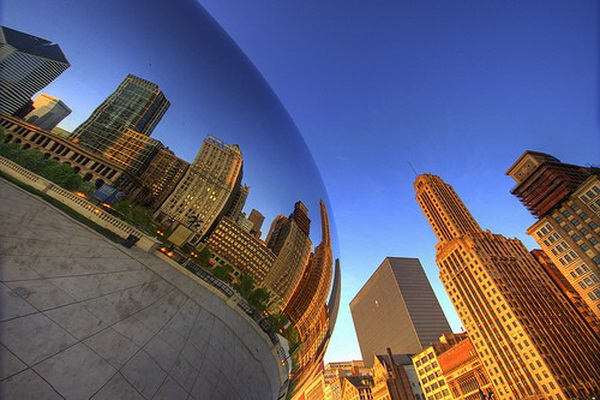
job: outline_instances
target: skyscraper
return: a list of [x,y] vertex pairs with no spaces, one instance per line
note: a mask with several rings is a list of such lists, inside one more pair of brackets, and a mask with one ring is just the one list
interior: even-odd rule
[[372,367],[374,355],[385,355],[388,347],[395,354],[416,354],[443,334],[452,332],[418,259],[414,258],[386,257],[381,264],[350,303],[350,307],[363,359],[368,367]]
[[125,132],[132,131],[145,136],[150,136],[154,129],[169,107],[170,103],[156,84],[129,74],[120,84],[114,92],[96,108],[89,118],[72,132],[72,138],[77,140],[82,146],[99,153],[105,153]]
[[26,105],[34,94],[48,85],[71,65],[68,61],[59,46],[47,40],[2,26],[0,26],[0,112],[13,114]]
[[600,395],[600,344],[589,328],[537,262],[518,239],[507,239],[501,235],[482,230],[451,186],[434,174],[419,175],[415,183],[418,202],[439,240],[436,249],[441,279],[500,399],[566,399],[589,398]]
[[26,115],[23,119],[28,122],[37,126],[45,130],[51,131],[53,129],[66,117],[71,113],[71,109],[68,107],[59,99],[46,94],[40,94],[32,103],[33,110]]
[[149,165],[140,176],[140,180],[151,190],[153,199],[151,206],[155,211],[159,207],[172,192],[183,177],[190,164],[176,156],[172,151],[167,148],[160,148]]
[[526,151],[509,169],[506,174],[512,177],[518,184],[511,190],[538,220],[526,232],[533,237],[560,272],[578,292],[596,318],[595,324],[600,325],[600,168],[586,167],[563,163],[554,157],[543,153]]
[[157,218],[165,224],[170,225],[177,223],[187,226],[196,233],[191,243],[197,244],[218,222],[231,198],[234,189],[239,183],[239,177],[242,172],[242,155],[238,145],[229,145],[213,137],[208,137],[204,142],[198,154],[175,189],[164,202],[157,212]]
[[277,255],[277,259],[272,269],[266,277],[265,286],[273,292],[272,301],[282,308],[289,300],[297,286],[304,271],[307,266],[312,247],[312,243],[309,236],[310,221],[307,208],[301,201],[295,203],[294,210],[288,218],[276,218],[276,222],[272,226],[272,230],[269,234],[269,240],[266,245]]

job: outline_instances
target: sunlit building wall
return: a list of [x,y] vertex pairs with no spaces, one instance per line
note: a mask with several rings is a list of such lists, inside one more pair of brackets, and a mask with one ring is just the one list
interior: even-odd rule
[[418,202],[439,240],[436,260],[439,267],[441,279],[500,399],[528,399],[541,398],[555,400],[591,397],[600,393],[600,344],[586,324],[520,241],[482,230],[451,186],[434,174],[419,175],[415,183]]
[[71,113],[71,109],[64,104],[61,100],[52,96],[45,94],[40,94],[33,102],[32,107],[34,109],[23,118],[26,121],[40,127],[40,128],[51,131],[53,129],[65,118]]
[[469,338],[465,338],[449,348],[437,356],[438,361],[446,383],[449,388],[454,400],[481,400],[484,395],[487,400],[495,397],[491,383],[475,350]]
[[600,169],[566,164],[547,154],[527,151],[513,164],[507,172],[518,184],[511,191],[539,220],[528,229],[527,233],[532,236],[560,271],[577,291],[595,315],[597,320],[595,324],[600,324]]
[[342,381],[341,388],[342,386],[342,393],[341,400],[373,400],[372,394],[373,378],[368,375],[363,376],[347,376],[341,379]]
[[25,106],[29,102],[33,95],[44,88],[60,75],[64,71],[69,68],[70,64],[59,46],[47,40],[0,25],[0,113],[13,114]]
[[438,357],[453,346],[460,342],[466,338],[466,334],[447,334],[441,335],[438,341],[436,341],[422,351],[414,355],[412,359],[424,395],[427,400],[452,400],[454,399],[443,373]]
[[252,278],[257,286],[263,286],[265,278],[275,262],[276,256],[264,243],[245,230],[228,217],[223,217],[220,221],[215,230],[211,233],[206,243],[211,250],[229,261],[234,268],[239,272],[244,272]]
[[128,128],[119,128],[119,134],[105,150],[102,155],[109,160],[119,165],[133,174],[137,176],[141,175],[145,169],[149,166],[158,152],[164,146],[161,142],[148,136],[142,134]]
[[304,270],[307,266],[312,247],[312,243],[309,236],[310,221],[308,217],[308,209],[299,201],[295,204],[293,213],[287,218],[277,218],[272,227],[267,245],[278,257],[265,282],[265,286],[276,296],[271,300],[281,308],[288,302],[300,280]]
[[543,250],[535,249],[530,252],[542,267],[554,283],[567,298],[573,307],[588,324],[590,328],[594,331],[598,339],[600,340],[600,322],[587,303],[582,298],[578,292],[569,282],[552,261],[548,255]]
[[196,233],[191,242],[196,245],[222,215],[227,204],[230,204],[230,199],[242,173],[242,155],[238,145],[229,145],[213,137],[207,137],[195,159],[175,189],[159,209],[156,218],[171,225],[178,223],[187,226]]
[[445,333],[450,333],[451,329],[447,321],[418,259],[414,258],[386,257],[382,263],[349,304],[362,355],[366,365],[371,367],[374,355],[385,354],[388,347],[396,354],[416,354]]
[[402,354],[388,354],[382,355],[377,355],[374,357],[373,370],[373,381],[372,394],[373,400],[420,400],[424,399],[419,380],[412,363],[410,355]]
[[26,122],[19,118],[6,115],[1,115],[0,124],[5,130],[5,140],[21,145],[25,149],[39,150],[44,156],[73,167],[74,171],[82,177],[84,181],[88,181],[99,187],[105,184],[117,187],[121,191],[126,194],[129,199],[144,204],[151,199],[150,190],[144,185],[140,179],[121,166],[103,156],[76,145],[71,141],[65,138]]

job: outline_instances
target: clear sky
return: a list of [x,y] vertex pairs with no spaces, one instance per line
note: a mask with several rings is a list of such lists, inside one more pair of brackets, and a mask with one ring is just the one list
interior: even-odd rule
[[320,169],[334,209],[341,249],[343,276],[342,304],[336,330],[325,360],[330,361],[360,358],[348,303],[386,256],[419,257],[454,330],[462,327],[439,281],[434,252],[435,237],[414,199],[413,178],[408,162],[418,171],[438,174],[455,188],[483,228],[522,239],[530,249],[536,245],[524,232],[535,221],[510,192],[514,181],[503,174],[525,149],[544,151],[572,164],[600,163],[598,3],[594,1],[326,1],[310,0],[299,2],[271,0],[256,1],[201,0],[204,6],[247,54],[281,100],[305,138]]
[[[199,0],[247,56],[276,94],[304,137],[325,182],[337,225],[343,274],[341,311],[326,362],[361,358],[347,304],[386,256],[419,257],[454,330],[460,330],[460,323],[440,283],[434,259],[435,238],[414,198],[412,164],[417,171],[436,173],[453,186],[484,229],[523,239],[530,249],[536,245],[524,232],[535,221],[509,192],[514,182],[503,174],[525,149],[544,151],[572,164],[600,163],[598,5],[596,1],[363,1]],[[3,23],[59,42],[74,65],[52,86],[71,108],[78,104],[79,119],[86,117],[129,71],[159,83],[173,103],[155,135],[189,160],[197,150],[181,132],[192,128],[184,123],[198,114],[178,100],[183,78],[194,77],[196,87],[209,88],[218,81],[229,89],[215,98],[199,90],[180,98],[209,111],[194,121],[200,138],[210,133],[230,135],[233,128],[248,125],[266,147],[276,140],[273,152],[254,152],[246,142],[248,179],[257,199],[268,193],[270,180],[257,177],[284,158],[286,164],[300,164],[299,171],[272,171],[271,178],[294,173],[304,190],[312,183],[319,185],[301,144],[291,132],[277,136],[268,129],[291,129],[284,113],[276,112],[276,123],[250,118],[264,108],[280,107],[269,99],[251,100],[256,79],[227,81],[243,73],[256,74],[247,66],[232,68],[226,57],[214,59],[214,48],[202,46],[207,20],[189,11],[189,1],[171,1],[168,13],[154,6],[158,1],[103,1],[83,7],[62,0],[58,2],[7,0]],[[219,126],[233,108],[243,115],[229,125]],[[273,216],[281,208],[293,198],[286,197],[269,211]],[[114,13],[115,6],[130,7],[125,14]],[[85,90],[93,95],[82,100]],[[93,70],[96,81],[87,79]],[[305,169],[310,178],[301,179]]]

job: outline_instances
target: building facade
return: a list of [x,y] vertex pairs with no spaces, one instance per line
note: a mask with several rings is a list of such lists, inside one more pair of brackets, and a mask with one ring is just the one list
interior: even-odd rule
[[258,210],[254,209],[252,209],[248,217],[248,218],[252,223],[252,227],[250,233],[254,235],[256,238],[260,239],[262,235],[261,229],[265,218],[264,217]]
[[140,179],[151,191],[153,199],[150,205],[155,211],[160,206],[173,191],[186,172],[189,167],[189,163],[177,157],[172,151],[167,148],[160,148],[148,166],[140,176]]
[[150,136],[154,129],[170,106],[169,102],[156,84],[130,74],[119,84],[115,91],[94,110],[90,117],[74,130],[71,137],[86,148],[99,153],[104,153],[122,134],[124,127],[145,136]]
[[374,355],[385,354],[388,347],[396,354],[416,354],[443,334],[452,332],[418,259],[414,258],[387,257],[360,290],[350,303],[350,307],[362,355],[367,366],[371,367]]
[[458,400],[478,400],[495,398],[493,387],[473,346],[469,338],[465,338],[439,355],[437,357],[446,383],[450,390],[453,399]]
[[64,104],[60,99],[51,96],[47,94],[40,94],[32,103],[33,110],[26,115],[25,114],[24,120],[45,130],[51,131],[65,118],[71,113],[71,109]]
[[552,262],[589,307],[596,317],[595,325],[600,325],[600,169],[566,164],[548,154],[526,151],[507,172],[518,184],[511,190],[538,220],[527,231],[536,241]]
[[263,286],[267,275],[275,262],[276,256],[264,243],[256,238],[228,217],[223,217],[215,229],[208,238],[206,243],[208,247],[222,258],[224,258],[233,266],[237,273],[245,273],[251,277],[257,286]]
[[466,338],[466,334],[461,334],[445,334],[440,336],[439,340],[433,343],[422,351],[414,355],[412,359],[419,381],[423,391],[424,398],[427,400],[454,400],[444,376],[438,357],[453,346]]
[[192,244],[198,244],[203,237],[209,232],[223,215],[226,210],[226,206],[231,203],[231,197],[235,187],[239,184],[239,178],[242,172],[242,155],[238,145],[229,145],[213,137],[208,137],[204,142],[198,154],[174,190],[160,207],[156,214],[158,220],[167,225],[172,226],[177,223],[188,227],[196,233],[192,239]]
[[419,381],[411,360],[411,355],[401,354],[392,354],[388,351],[387,355],[378,355],[374,357],[373,372],[373,383],[372,392],[373,400],[421,400],[425,399],[423,395]]
[[482,230],[451,186],[434,174],[419,175],[415,183],[418,202],[438,238],[436,261],[440,269],[440,277],[481,360],[499,399],[538,399],[561,400],[593,397],[600,393],[600,344],[590,329],[533,257],[518,239],[507,239],[501,235]]
[[0,112],[11,115],[26,107],[33,95],[48,85],[71,65],[58,45],[44,39],[22,32],[2,26],[0,26]]
[[5,115],[0,115],[0,124],[5,130],[5,140],[21,145],[25,149],[38,150],[43,153],[44,157],[53,159],[73,167],[75,172],[81,176],[83,180],[91,182],[98,188],[105,184],[117,187],[132,201],[143,204],[148,204],[152,199],[150,189],[145,186],[141,180],[120,166],[112,162],[101,155],[91,152],[78,146],[66,138],[59,136],[28,123],[18,118]]
[[312,242],[309,236],[310,222],[307,209],[301,201],[295,203],[294,210],[288,218],[277,217],[274,222],[268,235],[267,246],[277,255],[277,259],[271,271],[267,276],[265,286],[273,293],[272,300],[276,306],[283,309],[293,294],[308,263],[312,248]]

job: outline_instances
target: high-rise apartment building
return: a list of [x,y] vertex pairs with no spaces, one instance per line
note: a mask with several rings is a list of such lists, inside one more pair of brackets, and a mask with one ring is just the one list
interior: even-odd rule
[[294,210],[289,218],[277,217],[271,227],[268,237],[267,246],[277,255],[277,259],[265,282],[265,286],[274,294],[272,301],[281,308],[285,306],[296,288],[304,271],[307,266],[312,247],[312,243],[309,236],[310,222],[307,209],[302,202],[298,201],[294,206]]
[[75,129],[72,135],[72,139],[76,140],[80,145],[93,151],[104,154],[125,134],[132,131],[142,136],[150,136],[170,105],[164,94],[156,84],[130,74],[120,84],[115,91],[110,95],[96,108],[88,119]]
[[49,131],[53,129],[65,118],[71,113],[71,109],[64,104],[61,100],[52,96],[45,94],[40,94],[32,103],[33,110],[26,115],[23,119],[27,122]]
[[518,184],[511,190],[538,220],[526,232],[533,237],[560,272],[577,291],[595,315],[596,320],[595,324],[600,324],[600,168],[584,167],[563,163],[554,157],[543,153],[527,151],[506,171]]
[[44,88],[60,75],[64,71],[69,68],[70,64],[59,46],[49,41],[23,32],[0,26],[0,112],[8,114],[14,114],[22,108],[27,105],[33,95]]
[[140,179],[151,191],[153,199],[150,206],[154,209],[158,209],[160,206],[172,192],[185,174],[190,164],[176,156],[172,151],[167,148],[161,148],[152,159],[149,165],[140,176]]
[[368,367],[372,367],[374,355],[386,354],[387,348],[391,348],[393,354],[416,354],[443,334],[452,332],[418,259],[414,258],[387,257],[360,290],[350,303],[350,307],[363,359]]
[[206,243],[208,247],[222,258],[226,259],[234,268],[239,273],[245,273],[252,278],[257,286],[262,286],[268,273],[274,265],[276,258],[275,254],[261,241],[248,232],[228,217],[222,217],[216,228],[210,235]]
[[136,176],[140,176],[149,166],[153,161],[158,152],[164,146],[161,142],[155,139],[135,131],[129,128],[123,127],[117,130],[118,135],[114,137],[112,143],[101,154],[107,159],[127,170]]
[[440,277],[481,360],[499,399],[538,399],[561,400],[593,397],[600,395],[600,344],[592,332],[538,263],[518,239],[510,239],[481,229],[452,187],[436,175],[424,174],[418,177],[415,183],[418,202],[439,240],[436,260],[440,270]]
[[195,159],[175,189],[161,206],[156,214],[159,221],[171,226],[178,223],[190,228],[195,234],[191,240],[191,244],[198,244],[203,237],[215,226],[223,215],[230,200],[235,187],[239,184],[239,178],[242,173],[242,155],[238,145],[229,145],[213,137],[207,137]]
[[573,307],[588,324],[590,328],[594,331],[598,339],[600,340],[600,321],[582,298],[578,292],[569,282],[567,279],[554,264],[546,253],[543,250],[535,249],[530,252],[555,284],[567,298]]

